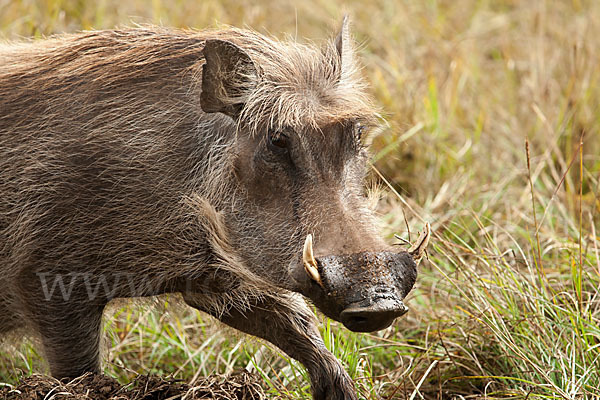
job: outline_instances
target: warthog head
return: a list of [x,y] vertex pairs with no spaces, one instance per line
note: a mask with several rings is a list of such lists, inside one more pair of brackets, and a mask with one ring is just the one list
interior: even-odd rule
[[364,183],[368,159],[365,137],[376,116],[357,69],[346,22],[336,39],[321,48],[296,44],[284,44],[257,36],[242,35],[238,38],[208,40],[205,46],[201,102],[204,112],[227,114],[236,132],[235,143],[230,150],[233,185],[226,193],[236,193],[220,208],[231,234],[232,246],[249,268],[278,287],[301,293],[312,300],[322,312],[354,331],[373,331],[385,328],[408,310],[403,300],[415,283],[417,265],[428,242],[429,229],[408,252],[385,244],[378,235],[372,213],[367,205]]

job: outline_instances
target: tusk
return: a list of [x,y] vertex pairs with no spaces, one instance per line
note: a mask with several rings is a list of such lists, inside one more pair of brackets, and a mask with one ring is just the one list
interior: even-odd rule
[[313,255],[312,238],[312,234],[308,234],[306,238],[303,250],[303,263],[305,270],[309,276],[321,286],[323,286],[318,270],[317,262]]
[[424,255],[430,239],[431,231],[430,224],[426,223],[424,230],[420,233],[418,238],[416,242],[408,249],[408,252],[415,261],[417,266]]

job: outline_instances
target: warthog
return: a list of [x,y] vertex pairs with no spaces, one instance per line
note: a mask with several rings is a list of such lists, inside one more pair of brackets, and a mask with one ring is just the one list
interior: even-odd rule
[[321,340],[313,314],[299,294],[306,296],[325,314],[354,331],[382,330],[408,310],[402,302],[416,280],[416,265],[427,243],[428,233],[408,252],[386,245],[378,235],[362,189],[368,155],[361,139],[376,115],[357,70],[346,20],[336,38],[321,47],[280,42],[248,30],[184,31],[154,27],[86,32],[0,46],[0,333],[26,326],[38,332],[53,376],[74,377],[88,371],[100,371],[99,346],[103,309],[114,298],[180,293],[186,303],[239,330],[271,342],[307,367],[315,399],[356,399],[352,381]]

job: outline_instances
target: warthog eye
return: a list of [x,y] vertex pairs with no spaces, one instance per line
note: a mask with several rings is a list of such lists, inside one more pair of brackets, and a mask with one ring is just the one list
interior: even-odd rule
[[270,147],[274,150],[280,151],[288,148],[289,142],[289,137],[285,133],[278,131],[273,132],[269,132],[269,136],[268,138]]

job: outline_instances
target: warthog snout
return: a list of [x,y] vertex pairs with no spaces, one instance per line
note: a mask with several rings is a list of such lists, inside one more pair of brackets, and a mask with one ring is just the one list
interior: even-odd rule
[[415,244],[407,251],[363,251],[350,254],[316,256],[313,252],[313,239],[311,235],[307,235],[302,254],[303,272],[297,266],[294,276],[300,286],[300,291],[312,300],[321,311],[328,316],[343,323],[351,331],[367,332],[380,330],[389,327],[394,319],[405,314],[409,310],[403,301],[414,285],[417,274],[417,265],[424,253],[429,239],[430,231],[428,225]]

